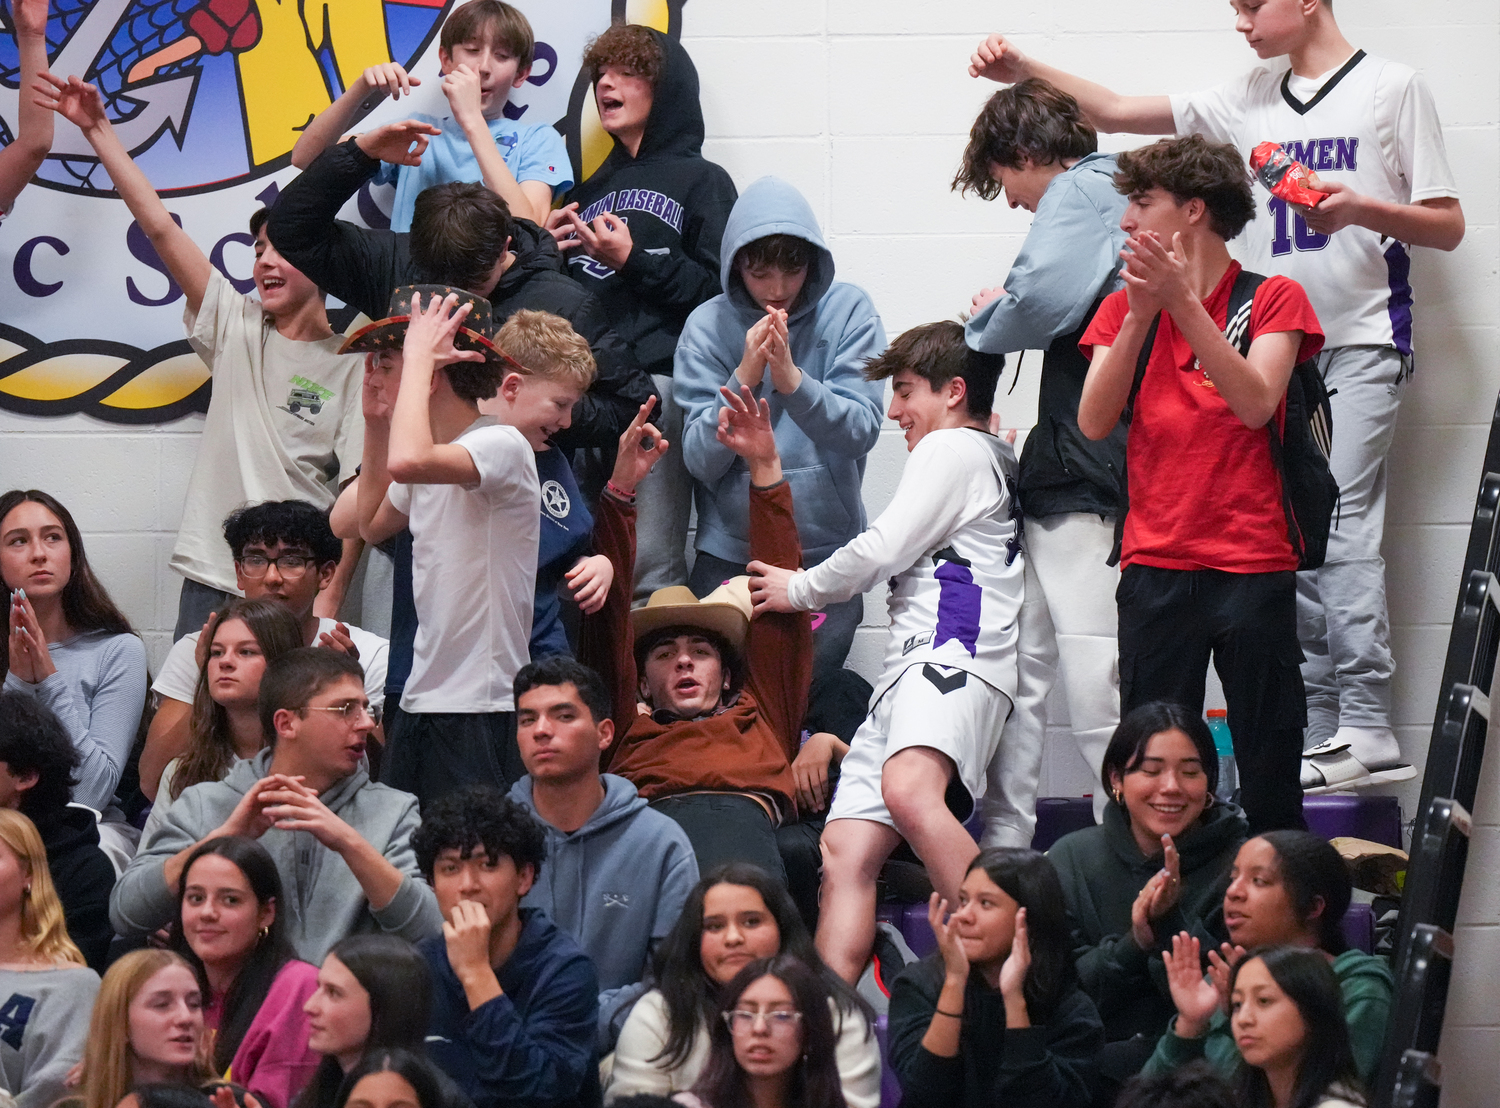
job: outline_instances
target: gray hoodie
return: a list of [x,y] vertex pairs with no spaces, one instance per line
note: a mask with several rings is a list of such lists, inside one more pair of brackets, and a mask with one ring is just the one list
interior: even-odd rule
[[816,565],[861,532],[867,525],[861,490],[866,456],[876,443],[882,425],[884,384],[863,379],[864,365],[886,349],[886,334],[870,297],[856,285],[835,280],[835,266],[810,205],[793,186],[772,176],[754,182],[735,203],[724,232],[720,273],[724,293],[696,308],[687,320],[675,353],[673,396],[684,412],[683,455],[686,467],[696,480],[697,549],[734,563],[749,560],[748,473],[747,463],[716,440],[718,410],[725,405],[718,389],[729,381],[741,361],[747,330],[766,314],[750,295],[733,263],[739,249],[762,237],[779,233],[805,239],[817,253],[788,319],[791,355],[803,375],[798,388],[788,395],[774,392],[768,371],[756,393],[768,402],[783,471],[793,493],[794,511],[806,565]]
[[[603,1001],[617,990],[642,980],[653,946],[669,933],[700,873],[688,836],[674,820],[650,809],[633,784],[622,777],[604,773],[605,798],[583,827],[566,834],[537,816],[547,835],[547,859],[522,905],[542,909],[563,930],[573,937],[595,963]],[[514,783],[509,796],[536,815],[529,775]]]
[[47,1108],[67,1092],[64,1082],[69,1070],[84,1057],[92,1008],[100,987],[100,978],[93,970],[80,967],[61,967],[29,971],[0,970],[0,1091],[11,1093],[18,1108]]
[[[373,845],[404,877],[392,901],[379,911],[371,908],[359,883],[342,859],[307,832],[270,829],[259,840],[276,862],[284,889],[287,932],[298,958],[316,965],[336,942],[352,933],[384,931],[415,942],[441,931],[442,920],[433,891],[421,877],[409,839],[420,822],[416,797],[371,781],[363,768],[329,787],[320,798],[329,809]],[[265,750],[248,760],[236,761],[223,780],[190,786],[173,802],[160,829],[141,848],[120,878],[110,898],[110,919],[121,936],[142,936],[169,923],[177,909],[177,897],[164,878],[165,861],[221,826],[250,787],[268,774],[273,751]]]

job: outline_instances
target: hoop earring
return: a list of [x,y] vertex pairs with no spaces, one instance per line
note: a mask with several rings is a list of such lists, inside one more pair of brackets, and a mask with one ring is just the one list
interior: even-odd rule
[[259,930],[258,937],[258,941],[264,941],[269,935],[269,926],[264,926]]
[[1113,794],[1113,799],[1116,804],[1124,808],[1124,802],[1122,790],[1116,789]]

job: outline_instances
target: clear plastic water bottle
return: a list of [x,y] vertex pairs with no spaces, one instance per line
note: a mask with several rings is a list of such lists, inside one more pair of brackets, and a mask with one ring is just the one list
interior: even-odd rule
[[1238,773],[1231,734],[1225,709],[1209,709],[1206,713],[1206,721],[1213,738],[1219,766],[1218,787],[1215,795],[1224,802],[1232,802],[1239,787]]

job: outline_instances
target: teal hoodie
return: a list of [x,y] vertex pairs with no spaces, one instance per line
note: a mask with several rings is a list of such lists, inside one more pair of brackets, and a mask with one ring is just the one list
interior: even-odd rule
[[790,234],[813,243],[817,251],[801,294],[789,316],[792,358],[803,374],[799,388],[785,396],[773,390],[768,372],[756,392],[768,401],[783,471],[792,489],[796,520],[806,565],[819,563],[867,526],[861,491],[866,456],[876,443],[883,418],[884,383],[864,381],[863,366],[886,349],[885,330],[869,296],[855,285],[834,281],[835,266],[810,205],[792,185],[772,176],[754,182],[738,199],[726,225],[721,253],[721,294],[691,312],[679,341],[674,362],[674,397],[684,412],[683,450],[687,468],[696,480],[697,549],[735,563],[749,560],[748,471],[745,461],[716,441],[718,413],[724,402],[717,389],[729,382],[742,357],[746,332],[765,313],[749,295],[732,263],[739,248],[771,234]]

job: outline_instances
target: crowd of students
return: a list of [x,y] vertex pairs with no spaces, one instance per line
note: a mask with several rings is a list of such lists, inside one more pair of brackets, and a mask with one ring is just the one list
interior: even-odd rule
[[[1035,61],[999,34],[978,46],[969,73],[1004,83],[977,118],[952,186],[1035,213],[1005,284],[977,293],[966,321],[918,325],[889,342],[870,296],[842,280],[807,199],[774,176],[744,190],[704,157],[697,71],[683,46],[649,27],[614,24],[583,55],[612,153],[576,188],[558,133],[504,115],[536,49],[529,22],[502,0],[469,0],[443,23],[439,53],[448,110],[341,137],[379,103],[421,83],[394,63],[369,69],[302,133],[292,160],[303,172],[251,220],[257,296],[243,295],[179,226],[115,135],[97,88],[46,69],[46,0],[17,0],[13,11],[25,89],[17,136],[0,154],[0,207],[9,210],[49,147],[54,112],[78,126],[186,297],[185,328],[215,384],[171,566],[183,577],[174,645],[152,682],[143,645],[92,571],[63,489],[0,495],[0,572],[9,596],[0,699],[0,1087],[19,1107],[476,1108],[686,1104],[693,1108],[877,1108],[887,1066],[910,1104],[1303,1108],[1363,1103],[1391,1002],[1390,968],[1342,939],[1351,880],[1336,850],[1304,829],[1301,795],[1410,778],[1391,733],[1382,538],[1386,449],[1411,365],[1409,246],[1457,247],[1464,225],[1430,94],[1414,71],[1353,49],[1324,0],[1235,3],[1236,26],[1262,58],[1290,60],[1197,96],[1124,97]],[[1313,359],[1332,393],[1340,516],[1321,566],[1308,568],[1279,453],[1293,368]],[[1093,827],[1031,851],[1047,695],[1061,675],[1078,746],[1099,778]],[[1006,353],[1043,349],[1038,420],[1017,460],[992,408]],[[860,492],[887,385],[910,456],[890,507],[870,521]],[[1268,137],[1297,149],[1326,199],[1301,209],[1255,186],[1245,154]],[[883,882],[927,892],[937,953],[911,964],[876,917]],[[889,645],[873,688],[844,666],[866,592],[888,581]],[[1201,711],[1210,660],[1225,689],[1241,788],[1220,799],[1218,753]],[[388,639],[337,618],[361,559],[388,567],[389,593],[365,605]],[[336,213],[369,180],[396,186],[390,229],[355,227]],[[1114,156],[1097,152],[1098,129],[1180,135]],[[328,325],[329,292],[374,321],[345,336]]]

